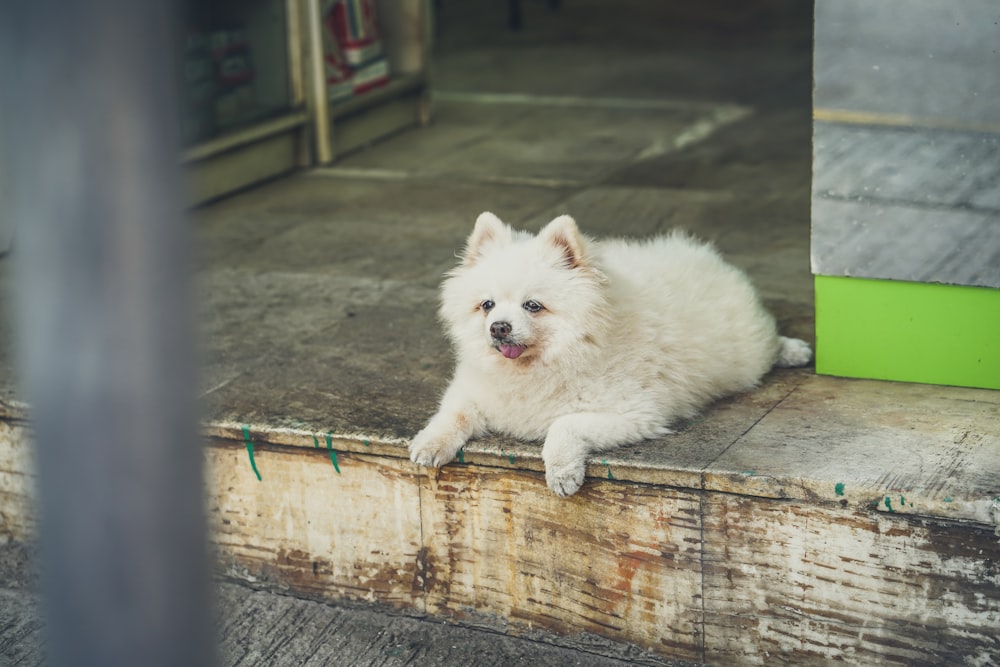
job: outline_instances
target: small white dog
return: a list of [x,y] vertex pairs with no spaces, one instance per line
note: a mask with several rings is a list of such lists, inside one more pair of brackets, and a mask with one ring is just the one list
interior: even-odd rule
[[443,281],[440,314],[457,351],[458,364],[437,413],[410,443],[411,460],[434,468],[450,462],[469,439],[491,431],[523,439],[544,441],[542,452],[548,486],[561,497],[574,494],[583,484],[587,459],[594,452],[669,433],[673,421],[692,416],[712,399],[753,388],[770,368],[806,365],[812,356],[805,341],[777,336],[775,321],[763,308],[747,276],[724,261],[712,247],[677,233],[642,242],[594,241],[582,235],[571,216],[556,217],[535,236],[511,228],[490,212],[477,218],[460,263]]

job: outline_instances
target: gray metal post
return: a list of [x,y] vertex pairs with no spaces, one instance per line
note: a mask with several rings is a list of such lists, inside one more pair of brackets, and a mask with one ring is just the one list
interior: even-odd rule
[[31,407],[37,442],[44,603],[47,614],[47,652],[50,664],[110,667],[195,666],[211,663],[213,628],[205,540],[200,444],[197,429],[188,240],[177,171],[172,14],[167,0],[34,0],[2,3],[0,10],[0,118],[8,202],[4,212],[17,226],[13,252],[22,384]]

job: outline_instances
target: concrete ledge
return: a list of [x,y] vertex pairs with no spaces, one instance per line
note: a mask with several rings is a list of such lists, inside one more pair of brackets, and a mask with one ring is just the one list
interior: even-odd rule
[[[461,462],[430,472],[406,461],[404,443],[331,435],[338,465],[334,468],[323,436],[289,430],[252,432],[263,482],[253,477],[240,436],[214,440],[208,451],[213,480],[212,514],[220,550],[229,570],[312,596],[372,600],[476,624],[488,623],[513,634],[539,628],[570,636],[585,632],[635,644],[665,656],[719,664],[811,664],[844,659],[863,664],[947,663],[1000,652],[993,628],[1000,609],[1000,581],[990,554],[997,548],[992,515],[1000,449],[996,393],[941,389],[789,374],[755,394],[725,402],[679,437],[724,425],[726,413],[739,413],[774,393],[785,396],[702,468],[670,462],[695,448],[671,449],[669,440],[629,448],[590,465],[588,481],[578,495],[562,501],[546,488],[537,446],[494,439],[470,443]],[[239,432],[220,424],[216,436]]]
[[[855,383],[847,401],[829,397],[830,379],[809,379],[704,471],[635,462],[660,442],[591,466],[591,476],[578,496],[562,501],[547,489],[536,452],[529,445],[491,441],[470,444],[464,461],[430,473],[406,461],[402,444],[336,438],[338,473],[327,451],[317,451],[311,439],[284,432],[278,437],[298,444],[262,445],[257,451],[263,482],[253,477],[241,440],[215,440],[207,452],[216,486],[211,507],[219,547],[230,571],[312,596],[372,600],[474,624],[490,623],[513,634],[539,628],[571,636],[583,631],[635,644],[666,656],[720,664],[811,663],[845,659],[867,664],[947,663],[1000,651],[993,629],[1000,604],[996,565],[983,555],[997,548],[989,513],[992,501],[960,490],[980,474],[986,457],[996,461],[997,439],[969,426],[973,413],[996,417],[995,409],[979,410],[972,395],[958,396],[953,420],[936,413],[937,437],[904,439],[905,458],[888,446],[864,456],[863,449],[894,429],[910,430],[930,421],[918,408],[922,387],[912,387],[916,409],[881,410],[855,427],[856,441],[827,440],[822,423],[797,440],[777,445],[769,421],[804,412],[805,401],[825,399],[831,414],[847,414],[878,390],[877,383]],[[961,443],[953,443],[952,426],[970,430]],[[774,447],[796,448],[794,456],[777,456]],[[695,485],[662,483],[695,477]],[[915,486],[925,470],[927,487]],[[742,469],[750,459],[757,470]]]
[[[468,444],[463,460],[432,472],[408,462],[403,438],[250,424],[260,482],[249,464],[243,423],[217,423],[207,427],[209,509],[220,565],[231,576],[313,598],[368,601],[519,634],[539,629],[574,637],[584,632],[639,646],[664,656],[717,664],[812,664],[836,660],[873,664],[950,664],[1000,653],[994,630],[1000,607],[1000,574],[989,554],[996,551],[995,518],[1000,440],[1000,397],[994,392],[828,378],[795,371],[772,375],[761,390],[722,403],[672,437],[627,448],[592,463],[582,492],[564,501],[547,490],[536,445],[493,438]],[[6,405],[0,465],[4,531],[18,539],[31,530],[26,426],[19,407]],[[719,439],[729,423],[759,410],[763,413],[732,440]]]
[[[587,475],[592,480],[611,480],[736,494],[754,497],[833,503],[845,508],[973,522],[993,527],[1000,488],[1000,396],[994,391],[823,377],[800,371],[778,371],[756,392],[719,402],[698,419],[682,426],[677,434],[612,451],[590,463]],[[207,426],[207,435],[223,440],[244,442],[243,427],[249,427],[252,442],[256,443],[407,459],[407,439],[385,434],[367,435],[320,427],[312,429],[220,422]],[[460,459],[444,470],[471,464],[500,473],[513,470],[544,472],[539,445],[494,436],[469,442]]]

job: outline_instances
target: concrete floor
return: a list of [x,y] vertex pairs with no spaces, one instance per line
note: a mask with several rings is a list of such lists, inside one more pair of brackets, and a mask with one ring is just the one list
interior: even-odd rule
[[[502,3],[442,3],[434,68],[436,103],[431,126],[406,132],[323,168],[287,177],[198,211],[202,321],[206,327],[205,402],[215,434],[240,440],[240,424],[307,442],[314,433],[331,433],[361,441],[384,443],[383,455],[405,456],[402,447],[432,414],[453,368],[451,353],[436,318],[437,287],[480,212],[490,209],[515,226],[536,229],[560,213],[571,213],[590,235],[647,236],[679,226],[716,243],[726,256],[749,273],[785,334],[813,341],[813,281],[809,267],[811,155],[811,5],[791,0],[770,0],[736,8],[721,2],[688,7],[633,1],[616,4],[579,0],[554,13],[530,2],[524,31],[507,32]],[[987,448],[960,452],[948,489],[939,488],[937,468],[913,463],[916,450],[935,460],[954,443],[940,432],[994,432],[997,392],[821,378],[808,369],[773,371],[756,392],[721,401],[673,436],[611,451],[605,459],[618,479],[757,494],[764,476],[782,497],[844,501],[837,484],[847,486],[849,503],[865,508],[887,492],[886,479],[926,496],[918,510],[951,518],[988,519],[1000,446],[992,436]],[[527,469],[541,468],[538,445],[485,438],[466,447],[466,459],[484,463],[512,453]],[[878,461],[857,459],[875,442],[880,443]],[[908,416],[893,422],[884,415],[890,405]],[[931,410],[938,423],[913,428]],[[970,401],[983,407],[970,418],[964,408]],[[803,421],[812,437],[800,438]]]
[[[444,0],[437,23],[434,121],[429,127],[405,132],[326,168],[295,174],[197,210],[200,307],[205,339],[203,388],[208,420],[220,433],[246,423],[264,432],[334,433],[380,444],[394,457],[429,417],[451,371],[451,353],[436,320],[437,285],[481,210],[492,210],[511,223],[531,229],[566,211],[590,234],[644,236],[679,226],[716,242],[729,258],[749,272],[786,334],[813,340],[813,309],[809,254],[812,4],[798,0],[767,0],[750,4],[569,0],[553,14],[540,2],[526,2],[525,30],[508,33],[502,2]],[[1000,400],[994,393],[818,378],[809,368],[771,373],[758,391],[721,402],[668,439],[625,448],[607,457],[618,478],[771,497],[817,499],[869,508],[891,483],[929,491],[920,511],[986,522],[980,500],[996,485]],[[536,642],[355,608],[326,606],[224,584],[220,590],[224,664],[345,664],[464,664],[475,654],[477,664],[581,664],[666,663],[664,659],[601,642],[590,650],[549,646],[557,639],[539,634]],[[1,621],[0,648],[21,647],[24,665],[38,662],[26,647],[38,634],[31,614]],[[471,458],[513,451],[528,469],[539,467],[538,444],[501,442],[494,438],[469,445]],[[928,460],[955,427],[979,435],[977,450],[950,451],[945,478]],[[9,582],[3,599],[24,599]],[[267,632],[254,631],[254,619],[266,619]]]
[[322,169],[283,179],[201,210],[198,217],[203,317],[208,345],[205,384],[211,421],[363,434],[389,440],[409,438],[428,416],[451,371],[451,355],[436,319],[437,286],[481,211],[492,210],[513,225],[535,229],[560,213],[571,213],[591,235],[649,235],[680,226],[717,243],[730,259],[749,271],[786,334],[812,338],[812,282],[809,270],[810,106],[810,7],[798,2],[772,2],[736,11],[663,9],[654,3],[628,2],[611,11],[598,2],[572,2],[556,14],[530,2],[523,33],[507,33],[500,3],[445,3],[438,25],[439,53],[434,63],[436,102],[432,126],[402,134]]

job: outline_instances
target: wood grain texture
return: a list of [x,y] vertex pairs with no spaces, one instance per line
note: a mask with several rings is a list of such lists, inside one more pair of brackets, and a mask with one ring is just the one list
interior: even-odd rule
[[706,496],[704,560],[706,653],[714,663],[746,665],[855,664],[941,665],[946,664],[995,664],[1000,648],[995,626],[1000,615],[1000,567],[995,537],[990,530],[962,524],[838,510],[799,503],[710,494]]
[[[673,487],[611,479],[589,480],[578,495],[564,501],[549,493],[540,471],[457,463],[432,474],[398,457],[337,451],[338,475],[328,450],[255,442],[255,460],[262,479],[254,476],[243,441],[213,439],[207,449],[210,522],[222,571],[263,588],[318,599],[374,602],[516,636],[548,631],[585,650],[626,658],[618,641],[662,656],[721,665],[878,664],[992,664],[1000,653],[995,627],[1000,617],[1000,554],[992,524],[890,512],[861,503],[832,501],[815,494],[803,499],[768,498],[756,493]],[[31,531],[29,473],[25,456],[11,456],[24,433],[4,428],[0,480],[6,480],[1,529],[8,540],[17,530]],[[983,443],[968,445],[971,434],[941,464],[946,479],[977,460]],[[11,471],[24,478],[18,487],[10,485]],[[888,407],[872,417],[892,421]],[[306,636],[286,640],[310,643]]]
[[0,542],[11,541],[25,543],[34,537],[36,530],[36,517],[33,505],[35,484],[33,447],[27,427],[15,422],[0,421]]
[[259,583],[277,585],[306,595],[372,601],[399,607],[422,608],[422,592],[415,588],[420,565],[421,541],[418,478],[412,465],[404,461],[337,452],[339,474],[334,468],[328,451],[255,445],[255,458],[262,480],[253,475],[243,443],[217,442],[207,449],[209,520],[223,570]]
[[468,466],[443,470],[422,488],[422,516],[428,571],[424,584],[428,612],[462,618],[478,615],[495,616],[522,628],[538,627],[564,634],[590,632],[617,640],[626,641],[684,659],[700,660],[700,513],[698,494],[687,491],[616,482],[589,483],[578,495],[564,500],[549,492],[542,474]]
[[[554,636],[534,632],[530,638],[506,636],[491,631],[390,612],[367,605],[344,603],[335,605],[257,590],[232,582],[218,582],[215,587],[216,601],[217,664],[221,667],[319,667],[338,665],[354,667],[401,667],[408,665],[443,667],[468,664],[474,655],[476,667],[510,667],[514,665],[573,665],[577,667],[627,667],[639,664],[655,667],[696,667],[692,664],[662,659],[645,652],[623,649],[619,659],[608,657],[610,646],[596,641],[582,647],[561,645]],[[39,667],[46,665],[46,642],[53,638],[46,632],[31,551],[20,546],[0,544],[0,666]]]

